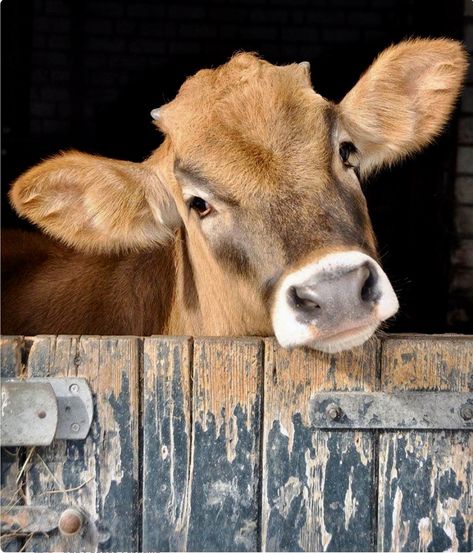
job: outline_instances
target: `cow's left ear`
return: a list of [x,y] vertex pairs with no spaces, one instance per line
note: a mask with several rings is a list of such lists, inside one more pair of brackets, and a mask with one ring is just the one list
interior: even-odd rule
[[107,253],[133,249],[141,249],[165,242],[173,233],[173,228],[181,224],[172,195],[151,165],[110,159],[74,151],[70,151],[56,156],[37,165],[19,177],[14,183],[10,192],[10,199],[17,212],[49,234],[80,251],[91,253]]
[[389,164],[425,146],[442,130],[450,115],[460,92],[467,66],[467,55],[461,43],[448,39],[413,39],[391,47],[381,54],[339,105],[341,121],[360,153],[361,172],[366,174],[385,164]]

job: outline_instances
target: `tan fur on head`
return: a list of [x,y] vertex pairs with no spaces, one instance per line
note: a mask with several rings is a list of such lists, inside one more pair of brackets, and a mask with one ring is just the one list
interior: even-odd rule
[[413,39],[401,43],[384,50],[354,87],[345,97],[339,106],[341,120],[361,154],[361,171],[365,174],[385,164],[391,163],[422,148],[438,135],[446,123],[460,92],[467,65],[467,53],[459,42],[447,39]]
[[149,160],[141,164],[72,152],[58,155],[29,170],[14,183],[10,197],[15,209],[46,232],[79,250],[92,253],[145,248],[164,242],[181,221],[174,202],[182,203],[179,190],[170,188],[170,182],[157,175],[162,159],[180,159],[205,171],[205,175],[243,205],[252,206],[255,198],[273,203],[272,193],[282,197],[286,186],[288,198],[296,193],[317,199],[316,206],[306,202],[298,207],[301,221],[305,209],[310,217],[329,199],[331,189],[327,168],[333,155],[337,156],[338,144],[331,144],[331,121],[337,119],[338,139],[352,141],[357,147],[361,173],[365,174],[421,148],[438,134],[446,122],[459,93],[466,68],[466,54],[459,42],[446,39],[419,39],[403,42],[384,51],[337,107],[314,92],[306,64],[275,66],[250,53],[239,53],[220,68],[202,70],[185,82],[174,100],[160,109],[157,124],[169,137]]
[[10,192],[10,199],[17,212],[52,236],[81,251],[92,253],[116,252],[122,250],[140,249],[162,243],[172,236],[170,229],[179,220],[172,198],[154,171],[144,164],[109,159],[70,150],[47,160],[24,173],[14,184]]

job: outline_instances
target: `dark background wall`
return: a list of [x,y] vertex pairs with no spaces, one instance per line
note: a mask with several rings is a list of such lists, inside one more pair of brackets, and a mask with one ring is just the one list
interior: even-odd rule
[[[186,76],[205,66],[214,66],[226,61],[236,50],[254,50],[273,63],[310,60],[314,86],[322,95],[335,100],[341,99],[380,50],[392,43],[411,36],[462,38],[469,21],[463,16],[469,0],[444,0],[437,2],[422,0],[215,0],[200,1],[102,0],[4,0],[2,4],[3,130],[3,199],[10,182],[30,165],[60,149],[77,148],[114,157],[141,160],[162,140],[150,123],[149,110],[171,99]],[[459,109],[444,135],[424,153],[396,168],[371,179],[366,192],[385,267],[400,296],[402,311],[390,329],[401,331],[443,332],[447,330],[471,330],[471,306],[468,286],[458,289],[452,284],[466,264],[451,258],[458,249],[456,170]],[[3,226],[16,226],[20,224],[3,201]]]

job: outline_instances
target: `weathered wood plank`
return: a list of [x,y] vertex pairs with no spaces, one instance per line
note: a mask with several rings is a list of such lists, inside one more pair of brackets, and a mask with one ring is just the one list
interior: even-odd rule
[[453,335],[428,336],[418,335],[400,335],[391,337],[383,341],[381,363],[381,380],[382,390],[386,392],[409,390],[430,390],[473,391],[473,336]]
[[380,442],[380,478],[379,549],[383,551],[473,551],[473,495],[472,491],[473,459],[473,435],[469,432],[423,432],[397,432],[382,434]]
[[[381,436],[379,458],[379,516],[378,549],[384,551],[471,551],[473,547],[473,437],[471,432],[387,432]],[[473,389],[473,341],[472,337],[448,336],[436,337],[406,336],[386,340],[383,345],[382,358],[381,384],[383,391],[416,390],[437,390],[468,391]]]
[[[310,424],[310,400],[317,391],[381,389],[386,392],[409,390],[443,390],[462,391],[473,390],[473,339],[459,336],[428,337],[411,335],[385,339],[381,351],[375,341],[353,351],[333,356],[302,350],[284,351],[271,339],[265,340],[263,458],[261,512],[261,528],[259,522],[260,429],[262,422],[262,342],[257,339],[197,339],[193,351],[190,339],[165,337],[144,340],[143,541],[140,545],[139,434],[139,338],[60,337],[39,336],[30,340],[31,350],[26,368],[27,376],[74,375],[87,377],[96,396],[96,415],[90,435],[84,443],[59,442],[50,447],[26,451],[21,460],[30,459],[24,472],[26,500],[32,506],[48,505],[57,512],[69,505],[80,507],[91,521],[79,537],[66,539],[57,533],[9,542],[1,548],[14,550],[24,545],[35,551],[102,548],[106,549],[181,550],[301,550],[371,550],[376,543],[376,507],[379,511],[377,547],[381,550],[438,550],[469,551],[473,549],[473,441],[471,432],[386,432],[380,436],[379,469],[379,498],[376,506],[376,433],[348,431],[315,431]],[[2,376],[21,373],[28,349],[21,339],[2,340]],[[18,471],[17,459],[6,468],[2,486],[14,493]],[[381,357],[381,380],[377,381],[377,364]]]
[[258,544],[258,500],[263,353],[263,344],[261,340],[249,338],[241,339],[209,338],[199,339],[194,341],[193,370],[193,435],[192,439],[190,515],[187,551],[255,551]]
[[310,423],[310,400],[318,390],[374,390],[376,386],[376,369],[379,343],[373,340],[362,347],[343,354],[329,355],[307,350],[286,351],[278,347],[272,338],[265,341],[265,360],[263,464],[262,531],[262,549],[268,551],[322,551],[335,550],[366,551],[372,549],[374,541],[374,505],[372,500],[374,492],[374,442],[371,433],[354,431],[332,432],[312,430]]
[[57,530],[46,536],[35,535],[27,548],[34,551],[92,550],[96,547],[111,550],[139,550],[139,461],[138,457],[139,409],[139,340],[135,338],[44,336],[34,338],[27,366],[28,376],[81,376],[87,378],[94,394],[95,412],[91,430],[85,441],[58,441],[48,447],[35,449],[32,462],[26,473],[26,492],[28,505],[47,505],[59,511],[69,505],[83,510],[87,521],[79,535],[69,538],[62,537]]
[[191,370],[192,342],[189,338],[153,337],[144,339],[143,433],[143,538],[142,547],[143,551],[182,551],[186,549],[189,519],[189,476],[191,441]]
[[[1,508],[2,514],[8,515],[12,508],[22,504],[23,503],[20,464],[21,448],[2,448],[1,453]],[[22,354],[24,346],[24,341],[23,337],[12,336],[0,338],[0,366],[2,378],[13,378],[21,375],[22,368]],[[22,537],[15,537],[15,533],[2,535],[1,540],[1,547],[2,551],[18,551],[22,546]]]

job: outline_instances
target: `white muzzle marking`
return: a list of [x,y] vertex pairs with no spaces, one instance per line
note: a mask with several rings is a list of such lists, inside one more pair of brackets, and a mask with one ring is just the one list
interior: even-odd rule
[[[369,256],[358,251],[348,251],[329,254],[316,261],[284,277],[278,287],[272,311],[272,322],[276,337],[281,346],[288,348],[304,346],[330,353],[338,352],[360,345],[371,337],[381,322],[394,315],[399,307],[398,299],[388,278],[378,263]],[[310,292],[312,310],[309,315],[290,299],[291,293],[300,289]],[[368,280],[367,274],[370,279],[371,294],[366,293],[366,284]]]

